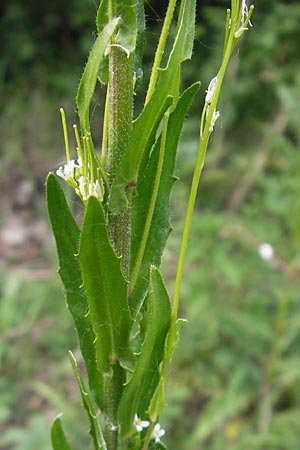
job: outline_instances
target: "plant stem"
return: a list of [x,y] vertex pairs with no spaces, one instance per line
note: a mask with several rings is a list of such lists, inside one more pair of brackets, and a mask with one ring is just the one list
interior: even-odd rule
[[118,407],[119,403],[122,393],[124,384],[126,380],[125,377],[125,373],[124,369],[123,369],[116,360],[116,363],[111,365],[111,374],[107,374],[104,378],[104,386],[103,409],[105,421],[104,422],[104,428],[103,432],[106,444],[107,444],[107,450],[117,450],[118,446],[118,434],[119,430],[117,418]]
[[107,145],[108,147],[107,139],[108,141],[108,112],[109,104],[108,106],[109,98],[109,86],[107,86],[106,98],[105,105],[104,115],[103,126],[102,145],[101,156],[101,164],[104,169],[106,165]]
[[147,432],[144,439],[142,450],[147,450],[149,445],[150,439],[151,441],[152,434],[155,424],[152,420],[147,430]]
[[[107,117],[105,127],[107,127],[107,142],[105,139],[105,145],[107,145],[106,162],[106,168],[109,174],[109,186],[111,186],[115,177],[120,162],[129,139],[132,128],[133,106],[133,55],[128,56],[122,48],[112,45],[110,50],[109,61],[109,82],[107,106]],[[118,435],[119,431],[117,415],[119,402],[121,397],[125,381],[125,371],[120,365],[118,361],[114,361],[111,365],[111,373],[105,377],[104,384],[104,389],[103,410],[105,418],[105,425],[104,434],[108,450],[117,450],[118,446]],[[108,230],[111,241],[117,255],[122,257],[121,264],[123,275],[128,279],[129,265],[130,223],[130,208],[124,213],[117,215],[112,215],[109,211],[108,205]]]
[[169,112],[167,112],[164,117],[164,120],[158,161],[153,190],[150,203],[149,208],[146,219],[142,237],[137,257],[135,262],[130,281],[129,290],[129,299],[136,284],[143,259],[151,225],[155,207],[159,188],[163,165],[165,152],[166,140],[168,126],[169,116]]
[[[125,51],[121,48],[113,45],[111,49],[109,67],[109,79],[108,120],[108,140],[107,169],[109,173],[109,184],[111,186],[114,179],[120,162],[129,139],[132,128],[133,106],[133,55],[128,57]],[[125,278],[128,278],[129,266],[130,223],[130,206],[125,213],[114,215],[109,214],[109,231],[111,241],[118,256],[122,256],[122,268]]]
[[161,61],[164,53],[166,42],[169,32],[170,27],[172,20],[176,4],[176,0],[170,0],[169,2],[167,11],[156,52],[151,74],[150,80],[146,97],[145,106],[149,101],[154,91],[158,75],[158,70],[161,64]]
[[183,275],[183,271],[189,236],[196,197],[200,179],[204,163],[207,148],[211,132],[210,127],[212,116],[217,104],[219,97],[222,84],[225,74],[232,52],[234,40],[234,29],[233,26],[230,30],[228,40],[226,44],[226,48],[220,69],[217,76],[218,80],[214,96],[210,105],[210,109],[206,119],[204,130],[202,124],[202,117],[200,129],[200,141],[195,166],[190,193],[187,210],[184,227],[177,270],[174,292],[172,311],[171,321],[173,324],[176,320],[178,311],[181,285]]

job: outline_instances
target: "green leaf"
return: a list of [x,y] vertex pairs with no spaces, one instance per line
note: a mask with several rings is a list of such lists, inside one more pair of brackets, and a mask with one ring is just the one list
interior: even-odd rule
[[[98,34],[100,34],[103,30],[105,26],[109,23],[109,0],[101,0],[97,13],[96,19],[96,23]],[[107,84],[109,79],[109,60],[108,55],[104,55],[104,56],[100,64],[98,76],[99,81],[103,84]]]
[[[116,35],[113,39],[112,43],[120,46],[129,54],[135,50],[138,30],[137,17],[136,11],[137,5],[136,0],[114,0],[112,3],[112,14],[114,18],[119,18],[120,21]],[[101,33],[106,25],[109,21],[109,0],[102,0],[98,9],[96,21],[98,33]]]
[[58,415],[55,419],[52,425],[51,432],[51,441],[53,449],[54,450],[71,450],[71,448],[68,442],[67,441],[65,434],[62,427],[61,419],[62,415]]
[[[113,42],[121,47],[126,51],[128,55],[135,50],[134,58],[135,60],[135,68],[136,78],[141,77],[142,71],[142,59],[144,47],[144,33],[145,29],[144,2],[141,0],[136,1],[128,0],[126,2],[122,1],[114,2],[114,16],[121,19],[117,34]],[[104,27],[109,21],[109,4],[108,0],[102,0],[98,9],[96,21],[98,33],[101,33]],[[103,60],[100,67],[99,79],[102,83],[107,84],[109,75],[108,72],[108,55]]]
[[155,134],[161,120],[165,112],[172,102],[172,97],[168,96],[162,103],[156,104],[151,99],[141,114],[134,123],[131,136],[123,158],[116,175],[116,178],[112,186],[109,204],[110,211],[115,214],[126,210],[127,204],[127,197],[126,193],[127,187],[134,186],[136,183],[136,178],[139,165],[143,152],[147,148],[149,152],[155,140]]
[[136,6],[136,0],[114,0],[114,15],[117,17],[121,17],[121,20],[116,37],[114,40],[114,44],[120,45],[128,54],[132,53],[135,49],[136,42],[137,36],[137,29]]
[[96,23],[98,34],[102,33],[102,32],[104,28],[109,22],[109,0],[101,0],[99,7],[97,11],[96,19]]
[[90,105],[93,97],[99,71],[100,66],[103,59],[106,48],[110,41],[112,35],[115,31],[120,21],[119,17],[114,19],[106,25],[98,36],[92,48],[79,85],[76,100],[80,122],[81,131],[84,136],[90,132],[89,113]]
[[[192,54],[195,30],[195,16],[196,0],[185,0],[181,2],[180,15],[177,28],[177,32],[172,50],[169,57],[167,65],[164,69],[160,69],[160,73],[158,78],[156,92],[156,96],[161,95],[160,90],[162,89],[166,92],[172,83],[173,78],[174,78],[179,67],[185,60],[190,59]],[[167,80],[169,81],[168,86],[164,86]]]
[[195,32],[195,20],[196,4],[196,0],[185,0],[181,1],[179,17],[177,28],[177,33],[175,39],[174,45],[171,53],[169,57],[168,66],[174,63],[176,68],[177,66],[176,60],[180,60],[182,62],[192,57],[192,53],[193,49]]
[[126,282],[122,274],[120,266],[120,259],[115,254],[108,237],[105,217],[102,206],[95,197],[90,197],[87,206],[83,223],[79,249],[79,256],[83,277],[83,286],[86,293],[89,306],[88,316],[91,321],[96,338],[96,353],[99,372],[98,378],[110,372],[111,365],[118,361],[127,366],[133,362],[129,342],[129,337],[132,323],[127,300]]
[[[132,293],[130,300],[131,309],[134,316],[143,300],[146,294],[149,282],[149,273],[150,265],[160,266],[162,253],[171,230],[169,206],[169,198],[174,180],[174,170],[177,147],[184,119],[199,88],[199,83],[195,83],[186,90],[180,97],[175,109],[171,114],[168,123],[164,158],[156,201],[155,207],[140,269],[138,278]],[[160,147],[160,138],[156,144],[152,152],[147,165],[139,174],[135,195],[133,196],[132,209],[132,229],[131,252],[131,271],[133,270],[137,256],[139,253],[148,212],[151,200],[159,157]]]
[[191,57],[194,37],[195,9],[195,0],[186,0],[182,4],[177,33],[173,47],[166,68],[160,70],[156,87],[151,99],[135,122],[131,138],[125,151],[114,182],[112,186],[112,190],[110,200],[110,208],[112,213],[116,214],[126,210],[128,203],[126,193],[128,187],[136,185],[138,170],[140,161],[146,148],[150,151],[151,147],[147,146],[151,136],[156,131],[162,115],[158,113],[159,109],[167,110],[165,106],[168,97],[172,90],[172,83],[182,62]]
[[92,401],[88,392],[85,386],[79,371],[76,360],[74,356],[70,350],[69,355],[72,368],[80,390],[84,407],[86,409],[89,420],[90,426],[89,434],[90,434],[93,440],[95,450],[106,450],[106,446],[100,426],[98,422],[97,417]]
[[95,337],[89,318],[87,317],[88,305],[85,293],[82,287],[82,276],[77,256],[80,232],[71,213],[63,191],[55,175],[50,173],[47,178],[46,186],[47,196],[48,211],[51,224],[56,243],[59,261],[59,273],[65,288],[66,301],[73,318],[77,332],[81,351],[84,360],[89,382],[90,389],[99,407],[102,407],[102,387],[101,380],[99,376],[96,361],[96,355],[94,343]]
[[147,310],[146,314],[147,324],[145,339],[142,346],[140,355],[138,357],[134,371],[129,381],[125,386],[119,409],[119,420],[122,436],[128,436],[134,432],[133,423],[135,414],[142,418],[145,417],[151,398],[159,380],[159,365],[163,357],[164,351],[165,340],[170,323],[170,318],[171,310],[169,297],[164,284],[159,270],[154,267],[151,267],[150,290],[147,303]]

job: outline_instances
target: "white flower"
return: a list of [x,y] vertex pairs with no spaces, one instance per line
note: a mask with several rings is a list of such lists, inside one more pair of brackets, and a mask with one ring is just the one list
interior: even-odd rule
[[82,175],[78,180],[79,185],[77,189],[76,190],[77,194],[81,197],[83,201],[87,201],[90,196],[92,196],[96,197],[99,201],[103,201],[103,187],[101,183],[101,186],[98,180],[97,180],[93,183],[89,182],[88,184],[85,179]]
[[156,444],[157,443],[159,442],[161,437],[165,435],[165,430],[161,428],[160,424],[158,423],[157,423],[154,428],[153,433],[152,431],[152,436],[155,440]]
[[220,112],[215,109],[214,110],[213,114],[212,116],[210,125],[209,130],[211,132],[212,132],[215,124],[217,120],[220,116]]
[[87,184],[84,176],[80,176],[78,180],[78,187],[75,189],[77,194],[84,200],[87,200],[88,196],[88,193]]
[[272,246],[268,243],[263,243],[259,245],[258,250],[259,255],[261,258],[262,259],[266,261],[272,260],[274,255],[274,250]]
[[140,432],[145,428],[147,428],[150,424],[150,422],[148,421],[144,421],[139,418],[138,419],[137,413],[134,418],[134,426],[138,432]]
[[59,168],[56,172],[56,174],[65,180],[73,179],[74,178],[74,174],[75,168],[79,168],[80,166],[76,164],[74,160],[69,160],[63,167],[59,167]]
[[86,180],[84,176],[80,176],[78,180],[78,187],[76,190],[77,194],[85,201],[88,199],[89,195],[89,187]]
[[98,179],[93,183],[89,183],[89,196],[94,196],[100,201],[104,200],[103,199],[103,187],[102,183],[101,186]]
[[86,178],[84,176],[80,176],[78,180],[78,185],[75,190],[77,194],[81,197],[83,201],[87,201],[90,196],[93,196],[97,198],[100,202],[103,200],[104,188],[102,182],[97,179],[94,183],[90,182],[87,182]]
[[208,88],[206,92],[207,92],[205,99],[205,102],[210,103],[215,92],[218,80],[218,78],[216,75],[210,82]]

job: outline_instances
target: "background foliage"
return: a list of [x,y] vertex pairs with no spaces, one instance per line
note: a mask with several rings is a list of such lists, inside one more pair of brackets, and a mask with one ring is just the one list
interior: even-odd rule
[[[195,214],[182,294],[181,315],[189,320],[182,327],[180,344],[175,356],[168,383],[168,408],[160,420],[167,430],[166,438],[171,448],[187,450],[248,449],[292,450],[299,448],[300,376],[300,314],[299,281],[300,254],[299,113],[300,90],[299,35],[300,6],[298,2],[257,1],[253,20],[255,26],[232,61],[220,107],[221,115],[211,142]],[[45,174],[59,164],[63,154],[63,143],[57,108],[62,105],[75,119],[74,100],[77,84],[90,46],[94,39],[94,17],[97,5],[91,0],[57,1],[16,1],[1,3],[0,118],[1,150],[0,156],[1,222],[0,365],[0,420],[5,426],[0,438],[0,448],[16,450],[48,450],[50,422],[57,412],[66,412],[77,448],[83,448],[86,436],[73,423],[82,421],[73,405],[79,402],[67,356],[67,348],[77,351],[75,336],[55,272],[55,258],[53,244],[46,229],[43,190]],[[177,170],[180,180],[175,184],[173,194],[173,231],[164,260],[164,270],[168,277],[170,292],[175,271],[180,233],[196,149],[200,106],[205,87],[217,69],[220,58],[225,2],[199,2],[196,45],[193,64],[186,64],[183,85],[201,78],[203,87],[182,135]],[[150,61],[166,2],[153,2],[146,5],[149,21],[146,63]],[[263,261],[257,253],[261,242],[270,242],[276,254],[271,261]],[[101,89],[99,92],[92,120],[95,129],[101,115]],[[7,230],[14,230],[20,241],[13,240]],[[25,185],[29,194],[21,197]]]

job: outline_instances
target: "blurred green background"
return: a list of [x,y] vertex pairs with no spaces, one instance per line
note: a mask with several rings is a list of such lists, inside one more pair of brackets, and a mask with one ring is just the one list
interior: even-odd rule
[[[254,25],[232,60],[219,107],[221,115],[212,137],[197,202],[186,265],[180,314],[189,321],[182,325],[180,342],[173,361],[167,384],[168,408],[159,420],[167,431],[164,440],[172,450],[299,450],[300,446],[300,136],[300,1],[257,0],[253,20]],[[69,347],[78,355],[75,333],[64,303],[62,288],[56,272],[56,256],[45,209],[44,182],[47,172],[56,168],[65,159],[58,107],[64,106],[70,122],[76,120],[75,101],[76,87],[90,47],[95,37],[94,17],[97,7],[95,0],[42,0],[2,0],[0,7],[1,58],[0,63],[0,192],[1,199],[0,246],[0,450],[50,450],[49,428],[54,416],[61,411],[75,449],[88,448],[85,419],[67,357]],[[172,198],[173,233],[170,237],[163,264],[171,293],[175,274],[181,233],[197,145],[199,119],[205,88],[218,69],[221,55],[225,9],[229,1],[199,1],[196,44],[193,63],[185,63],[183,85],[201,79],[203,88],[184,127],[176,172],[180,179],[175,185]],[[145,76],[146,80],[167,1],[147,1],[148,20]],[[103,95],[100,89],[95,99],[92,119],[98,145],[100,145]],[[264,260],[259,251],[262,243],[270,243],[275,254]],[[79,202],[70,195],[70,200],[76,214]],[[137,93],[137,108],[142,97]]]

